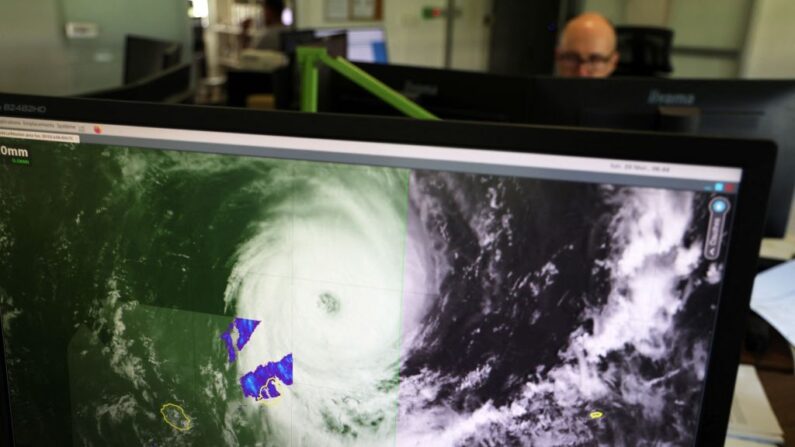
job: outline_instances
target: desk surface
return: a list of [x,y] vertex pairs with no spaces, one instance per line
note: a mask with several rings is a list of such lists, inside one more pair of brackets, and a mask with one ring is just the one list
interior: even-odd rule
[[793,370],[793,355],[788,342],[776,331],[771,328],[771,337],[768,349],[761,355],[755,355],[743,350],[741,358],[742,363],[754,365],[757,369],[760,380],[777,418],[784,432],[785,446],[790,447],[795,447],[795,374]]
[[787,260],[793,259],[793,255],[795,255],[795,195],[790,208],[790,214],[785,237],[782,239],[763,239],[762,246],[760,252],[760,256],[772,259]]
[[785,261],[792,259],[795,254],[795,235],[790,234],[786,239],[777,239],[767,238],[763,239],[761,248],[760,249],[760,257]]
[[785,446],[790,447],[795,447],[795,375],[774,371],[759,370],[758,374],[776,416],[784,432]]

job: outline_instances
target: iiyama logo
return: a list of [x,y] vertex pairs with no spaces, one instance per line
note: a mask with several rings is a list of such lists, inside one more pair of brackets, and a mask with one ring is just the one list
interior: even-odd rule
[[4,145],[0,145],[0,155],[4,156],[13,157],[25,158],[29,158],[29,153],[27,149],[8,147]]
[[30,113],[45,114],[47,111],[47,107],[42,105],[22,104],[4,103],[2,109],[5,112],[13,112]]
[[652,89],[649,94],[647,101],[649,105],[680,106],[691,106],[695,104],[696,98],[694,94],[684,93],[663,93],[656,89]]
[[438,95],[439,87],[435,85],[423,84],[415,83],[409,80],[404,84],[403,93],[406,96],[412,99],[416,99],[422,96],[434,96]]

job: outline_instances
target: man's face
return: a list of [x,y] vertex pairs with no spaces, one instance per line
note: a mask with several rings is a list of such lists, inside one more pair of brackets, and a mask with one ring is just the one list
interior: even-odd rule
[[556,65],[558,75],[565,77],[607,77],[615,70],[618,60],[618,54],[615,50],[615,35],[612,29],[605,24],[583,23],[574,21],[566,27],[559,46],[556,50]]

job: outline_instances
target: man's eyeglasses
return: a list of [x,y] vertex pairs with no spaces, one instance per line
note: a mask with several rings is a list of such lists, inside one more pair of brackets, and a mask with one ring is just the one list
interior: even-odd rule
[[565,52],[557,55],[557,59],[560,63],[568,68],[577,68],[581,66],[584,66],[589,69],[596,69],[604,67],[608,63],[615,53],[614,51],[606,55],[598,54],[591,54],[584,58],[577,53],[571,52]]

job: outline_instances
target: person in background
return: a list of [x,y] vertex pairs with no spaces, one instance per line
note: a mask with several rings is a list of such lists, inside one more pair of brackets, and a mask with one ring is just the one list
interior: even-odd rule
[[285,7],[284,0],[264,0],[263,4],[264,20],[265,29],[263,34],[255,37],[253,41],[252,48],[262,50],[269,50],[280,51],[280,35],[281,31],[287,28],[283,22],[282,17]]
[[598,13],[589,12],[580,15],[570,20],[563,29],[555,53],[557,75],[564,77],[592,77],[597,78],[610,76],[615,69],[619,59],[615,29],[607,19]]

